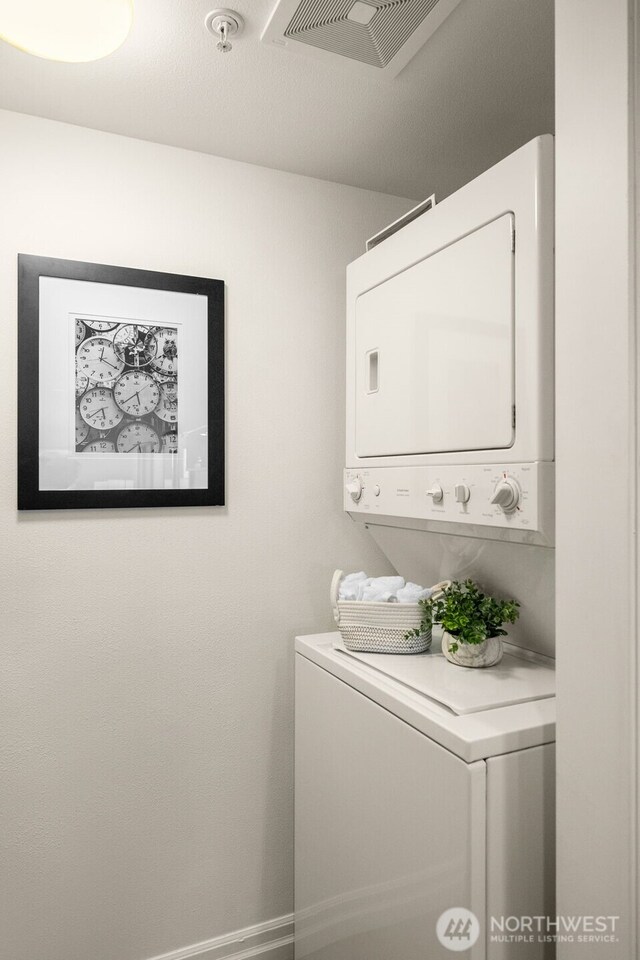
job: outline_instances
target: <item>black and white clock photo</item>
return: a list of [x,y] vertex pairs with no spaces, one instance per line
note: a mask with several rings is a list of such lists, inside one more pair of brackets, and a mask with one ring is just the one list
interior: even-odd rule
[[100,507],[219,505],[224,503],[224,289],[223,281],[79,262],[19,255],[19,476],[18,499],[20,509]]
[[76,317],[75,322],[75,355],[76,451],[92,454],[115,453],[132,455],[155,454],[177,454],[179,445],[178,400],[178,329],[174,327],[151,326],[138,323],[114,323],[105,319]]

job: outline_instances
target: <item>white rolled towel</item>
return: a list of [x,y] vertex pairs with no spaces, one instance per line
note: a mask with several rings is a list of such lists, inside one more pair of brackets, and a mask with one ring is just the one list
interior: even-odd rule
[[339,600],[378,602],[397,602],[397,594],[405,585],[404,578],[397,576],[388,576],[375,578],[367,577],[364,571],[344,576],[339,585]]
[[362,598],[362,591],[364,583],[368,584],[371,580],[363,570],[357,573],[349,574],[341,579],[339,590],[339,600],[358,600]]
[[397,576],[384,576],[382,577],[372,578],[371,584],[389,591],[393,594],[396,594],[398,590],[405,586],[405,581],[403,577]]
[[404,587],[397,591],[397,600],[401,603],[416,603],[420,600],[429,598],[433,591],[429,588],[424,588],[417,584],[408,581]]
[[361,600],[369,602],[397,602],[396,595],[390,591],[386,590],[382,587],[376,586],[373,583],[364,588]]
[[362,600],[372,602],[397,602],[397,591],[403,587],[405,582],[403,577],[379,577],[377,578],[372,578],[366,586],[363,582]]

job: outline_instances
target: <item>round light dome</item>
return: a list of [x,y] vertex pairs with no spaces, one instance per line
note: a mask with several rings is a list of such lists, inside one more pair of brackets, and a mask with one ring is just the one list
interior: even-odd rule
[[131,28],[133,17],[133,0],[0,0],[0,38],[23,51],[45,59],[68,62],[87,62],[103,58],[116,50],[125,40]]

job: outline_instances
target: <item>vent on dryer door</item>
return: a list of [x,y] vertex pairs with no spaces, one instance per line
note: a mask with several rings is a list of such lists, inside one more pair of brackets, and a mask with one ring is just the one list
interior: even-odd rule
[[262,41],[326,59],[337,55],[350,60],[357,66],[395,77],[458,4],[461,0],[279,0],[262,35]]

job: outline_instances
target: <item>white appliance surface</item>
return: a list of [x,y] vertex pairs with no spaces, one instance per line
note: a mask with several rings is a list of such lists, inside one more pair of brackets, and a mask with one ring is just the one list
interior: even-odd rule
[[433,652],[423,655],[400,655],[350,654],[341,649],[341,638],[337,632],[296,638],[296,651],[393,713],[467,762],[555,741],[555,710],[554,671],[548,658],[531,655],[524,659],[515,650],[506,653],[502,665],[484,670],[463,668],[450,663],[438,652],[438,641],[434,633]]
[[[335,633],[296,639],[295,886],[296,960],[446,960],[452,952],[437,939],[436,924],[443,911],[462,906],[475,913],[480,927],[478,939],[463,954],[473,960],[513,960],[515,949],[522,960],[542,960],[552,955],[552,945],[541,943],[504,943],[490,938],[490,917],[554,915],[554,769],[555,699],[548,695],[548,666],[534,661],[511,663],[490,682],[497,688],[504,684],[504,700],[495,692],[484,698],[474,692],[495,669],[469,671],[446,662],[452,681],[443,674],[426,679],[427,657],[389,657],[385,668],[378,657],[353,657],[333,648]],[[519,684],[520,668],[531,677],[530,693],[544,698],[514,704],[509,702]],[[457,716],[441,702],[452,697],[464,712]],[[466,694],[454,695],[451,689],[467,675]],[[439,669],[441,657],[433,655],[430,662]],[[489,708],[489,700],[508,704]]]
[[522,658],[514,648],[505,652],[502,662],[489,669],[457,669],[439,651],[434,639],[434,651],[415,655],[394,655],[359,653],[344,651],[344,656],[358,660],[383,674],[447,708],[457,715],[471,714],[506,706],[555,696],[555,670],[551,665]]
[[553,546],[554,490],[553,375],[553,137],[544,136],[530,142],[349,265],[347,272],[347,431],[344,507],[357,521],[386,524],[398,519],[403,527],[548,546]]
[[[551,546],[554,522],[553,502],[549,494],[553,486],[553,464],[549,462],[532,463],[493,465],[455,465],[362,468],[345,471],[345,508],[354,518],[377,524],[427,529],[436,532],[507,540],[516,538],[520,542]],[[497,488],[507,480],[517,492],[517,507],[507,512],[498,504],[490,502]],[[357,501],[352,498],[354,486],[358,493]]]

